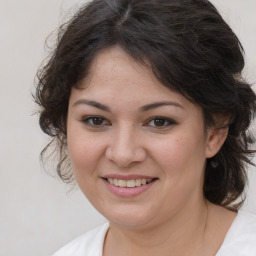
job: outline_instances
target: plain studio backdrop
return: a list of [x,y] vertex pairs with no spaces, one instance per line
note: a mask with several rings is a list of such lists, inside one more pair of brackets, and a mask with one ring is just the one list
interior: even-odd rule
[[[104,222],[104,218],[94,210],[79,190],[68,192],[70,188],[45,173],[39,162],[39,152],[48,141],[48,137],[40,131],[37,116],[33,114],[37,109],[32,100],[31,93],[33,89],[34,77],[41,62],[47,54],[44,47],[44,42],[47,36],[59,26],[62,22],[67,20],[83,1],[69,0],[56,0],[52,1],[38,0],[0,0],[0,7],[0,133],[0,147],[1,171],[0,186],[1,190],[0,197],[0,256],[44,256],[51,255],[55,250],[82,233]],[[241,40],[246,52],[246,64],[245,75],[251,83],[256,83],[256,20],[255,16],[256,10],[256,0],[213,0],[215,4]],[[256,213],[256,168],[252,168],[249,172],[249,180],[248,197],[243,209]]]

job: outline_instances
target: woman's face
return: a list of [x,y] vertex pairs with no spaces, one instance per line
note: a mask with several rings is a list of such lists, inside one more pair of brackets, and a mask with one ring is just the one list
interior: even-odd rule
[[136,62],[120,48],[117,46],[101,51],[93,61],[89,78],[81,84],[85,89],[72,89],[69,105],[67,125],[67,136],[68,148],[74,173],[81,190],[99,212],[103,214],[110,222],[117,224],[136,228],[159,224],[166,221],[175,215],[186,211],[190,214],[196,207],[201,205],[204,199],[202,191],[206,158],[215,154],[213,143],[213,132],[205,132],[201,109],[179,94],[163,86],[146,67]]

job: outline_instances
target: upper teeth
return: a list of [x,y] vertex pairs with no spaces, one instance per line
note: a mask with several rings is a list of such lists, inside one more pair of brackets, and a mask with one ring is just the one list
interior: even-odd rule
[[130,188],[137,187],[143,185],[144,185],[151,182],[154,179],[143,179],[127,180],[123,180],[117,179],[107,178],[107,181],[112,184],[116,186],[122,187],[126,187]]

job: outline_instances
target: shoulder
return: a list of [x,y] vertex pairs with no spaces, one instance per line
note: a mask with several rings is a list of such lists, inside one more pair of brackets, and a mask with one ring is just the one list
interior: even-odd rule
[[255,256],[256,254],[256,215],[243,211],[239,211],[238,214],[230,228],[220,249],[216,256]]
[[109,227],[109,223],[107,223],[103,225],[91,230],[84,234],[78,237],[60,249],[54,254],[51,256],[102,256],[102,251],[104,239],[106,234]]

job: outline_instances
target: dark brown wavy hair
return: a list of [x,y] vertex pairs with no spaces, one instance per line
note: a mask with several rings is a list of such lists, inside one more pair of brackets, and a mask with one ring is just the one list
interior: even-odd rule
[[81,8],[68,23],[61,26],[58,33],[58,42],[48,62],[38,71],[36,92],[34,96],[37,103],[40,107],[40,125],[42,130],[53,138],[51,143],[46,146],[41,155],[43,158],[49,151],[50,144],[56,146],[53,150],[58,157],[57,172],[60,178],[65,182],[69,182],[74,178],[67,159],[66,148],[66,126],[68,105],[71,88],[77,86],[80,80],[87,76],[92,60],[100,50],[115,45],[119,45],[131,56],[137,61],[146,65],[150,64],[151,70],[163,85],[182,94],[192,102],[201,106],[204,114],[205,126],[210,127],[216,125],[213,118],[217,115],[229,116],[229,122],[220,127],[228,125],[229,129],[227,139],[218,153],[211,159],[207,159],[204,184],[204,197],[214,204],[226,206],[236,203],[233,207],[237,209],[243,201],[236,201],[243,192],[246,184],[246,170],[247,164],[253,164],[251,158],[255,151],[252,147],[254,142],[248,131],[249,126],[256,110],[256,96],[251,87],[241,76],[244,65],[243,49],[237,37],[226,23],[212,4],[206,0],[94,0]]

